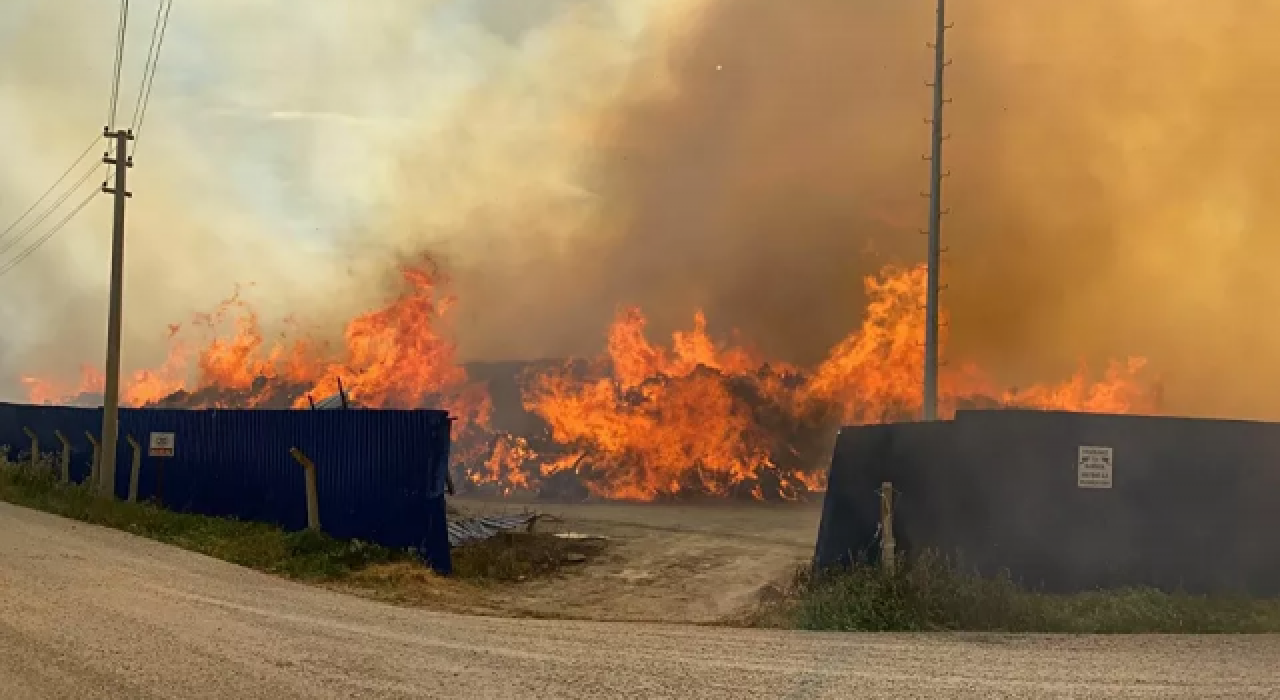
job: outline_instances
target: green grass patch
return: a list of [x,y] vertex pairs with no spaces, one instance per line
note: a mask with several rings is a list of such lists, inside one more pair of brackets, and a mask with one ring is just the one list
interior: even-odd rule
[[1007,575],[991,578],[978,576],[934,553],[926,553],[892,573],[864,565],[814,578],[801,570],[788,594],[779,602],[763,608],[757,622],[767,626],[790,626],[813,630],[872,631],[970,631],[1026,633],[1280,633],[1280,600],[1191,595],[1140,588],[1100,591],[1066,595],[1040,593],[1023,589]]
[[0,500],[84,522],[118,529],[251,568],[300,580],[317,582],[336,580],[375,564],[417,560],[410,552],[394,550],[357,540],[341,540],[313,531],[287,532],[276,526],[239,520],[178,513],[145,503],[131,503],[97,497],[86,485],[64,485],[57,479],[51,463],[43,462],[34,467],[28,463],[13,464],[0,457]]
[[[373,568],[394,572],[403,579],[421,583],[416,571],[429,576],[430,571],[413,552],[388,548],[356,540],[342,540],[314,531],[287,532],[277,526],[234,519],[177,513],[148,503],[130,503],[98,497],[85,485],[65,485],[56,478],[52,462],[43,459],[38,465],[10,463],[0,456],[0,500],[72,519],[128,532],[261,571],[310,582],[331,582],[349,579],[351,574]],[[566,539],[540,533],[509,533],[453,550],[454,578],[484,582],[520,582],[577,568],[604,549],[604,541]]]

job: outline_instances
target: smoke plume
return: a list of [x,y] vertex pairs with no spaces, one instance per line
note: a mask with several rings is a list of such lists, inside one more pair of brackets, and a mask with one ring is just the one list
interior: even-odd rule
[[[456,332],[464,359],[500,359],[594,352],[618,303],[643,305],[660,333],[704,307],[715,331],[736,328],[770,355],[811,363],[859,322],[862,278],[886,262],[922,259],[927,163],[932,2],[724,0],[402,0],[369,4],[192,0],[178,5],[139,154],[131,212],[126,363],[141,366],[162,356],[165,325],[208,307],[242,281],[267,320],[294,313],[325,331],[380,297],[392,261],[428,249],[445,260],[459,298]],[[1280,336],[1257,313],[1280,294],[1280,279],[1267,273],[1277,216],[1263,206],[1280,175],[1270,111],[1280,100],[1280,55],[1267,34],[1280,9],[1248,0],[1172,4],[1143,0],[952,2],[945,170],[946,303],[953,313],[948,359],[981,363],[1012,384],[1071,371],[1077,362],[1138,353],[1165,375],[1172,411],[1273,418],[1268,358],[1280,347]],[[19,212],[100,127],[110,69],[113,10],[18,0],[0,27],[0,123],[22,143],[0,172],[2,212]],[[0,278],[3,375],[66,371],[101,357],[108,213],[100,202],[14,273]],[[145,49],[145,25],[134,38],[132,86]]]
[[[1170,410],[1213,415],[1277,417],[1269,385],[1280,376],[1266,361],[1280,346],[1280,335],[1257,312],[1280,294],[1280,279],[1266,271],[1277,250],[1277,216],[1264,207],[1280,169],[1270,155],[1280,146],[1268,115],[1280,99],[1280,86],[1268,79],[1280,65],[1267,28],[1280,10],[1244,1],[1171,5],[1140,0],[1006,3],[991,0],[953,3],[945,162],[946,303],[952,311],[950,359],[977,360],[1012,384],[1067,373],[1082,359],[1098,364],[1107,356],[1146,355],[1165,377]],[[575,244],[552,261],[487,278],[496,269],[483,264],[463,280],[489,292],[464,338],[498,352],[529,339],[566,340],[543,351],[569,351],[620,301],[642,304],[663,324],[686,323],[692,306],[704,306],[715,325],[738,328],[771,353],[802,362],[816,359],[858,321],[861,278],[887,259],[921,260],[926,207],[928,125],[933,2],[735,0],[711,3],[671,37],[660,58],[668,82],[656,89],[637,71],[638,88],[615,99],[596,120],[582,181],[598,208]],[[530,244],[532,226],[508,226],[515,243],[546,254],[557,249],[548,235]]]

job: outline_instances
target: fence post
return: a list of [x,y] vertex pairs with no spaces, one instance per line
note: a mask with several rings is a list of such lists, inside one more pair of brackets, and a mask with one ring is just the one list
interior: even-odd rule
[[61,479],[64,484],[69,483],[69,473],[71,454],[71,446],[69,441],[60,430],[55,430],[54,435],[62,443],[61,460]]
[[101,457],[101,447],[99,442],[92,433],[86,430],[85,434],[92,446],[92,457],[90,474],[88,480],[90,488],[96,490],[99,472]]
[[131,435],[127,435],[126,439],[132,450],[132,459],[128,497],[128,502],[135,503],[137,499],[137,492],[140,473],[141,455],[141,449],[139,444]]
[[308,528],[315,531],[321,531],[318,508],[318,499],[316,469],[315,464],[303,453],[297,447],[289,449],[291,456],[304,468],[307,506]]
[[33,469],[37,467],[39,462],[39,443],[38,436],[28,427],[24,426],[23,431],[31,441],[31,449],[30,464]]
[[894,490],[891,482],[882,482],[880,492],[881,567],[887,572],[894,573],[896,560],[896,543],[893,532],[893,500]]

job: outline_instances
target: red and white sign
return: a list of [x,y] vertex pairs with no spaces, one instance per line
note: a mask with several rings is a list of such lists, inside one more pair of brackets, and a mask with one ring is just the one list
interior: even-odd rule
[[164,433],[150,432],[148,455],[152,457],[173,457],[175,454],[175,433]]

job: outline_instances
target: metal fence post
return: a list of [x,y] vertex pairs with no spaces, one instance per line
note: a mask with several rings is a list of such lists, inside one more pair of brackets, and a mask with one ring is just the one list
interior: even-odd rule
[[71,449],[70,442],[60,430],[55,430],[54,435],[62,443],[61,458],[61,481],[65,484],[69,482],[70,478],[69,471],[70,471]]
[[99,473],[101,457],[101,446],[99,442],[92,433],[86,430],[85,434],[92,446],[92,457],[91,468],[88,480],[90,488],[96,489]]
[[308,530],[321,531],[319,515],[316,468],[314,462],[296,447],[290,449],[290,455],[304,468],[308,523]]
[[141,455],[141,449],[139,443],[134,439],[132,435],[127,435],[126,439],[132,450],[132,458],[128,498],[129,503],[135,503],[137,500],[137,492],[140,473]]
[[39,462],[39,443],[38,436],[28,427],[24,426],[23,431],[31,441],[31,449],[30,464],[33,469],[37,467]]

